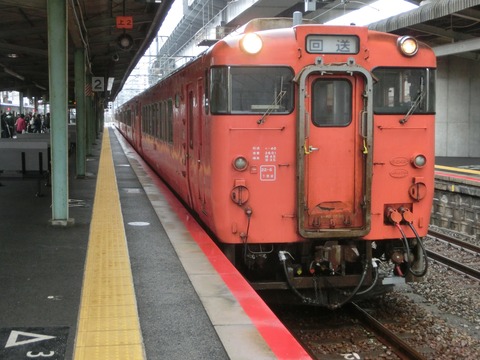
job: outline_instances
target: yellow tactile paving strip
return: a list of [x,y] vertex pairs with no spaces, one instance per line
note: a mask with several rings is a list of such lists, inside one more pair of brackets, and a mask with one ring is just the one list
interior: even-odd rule
[[465,169],[457,167],[444,166],[440,165],[435,165],[435,169],[442,170],[452,171],[471,174],[478,175],[480,175],[480,171],[471,169]]
[[104,129],[103,138],[92,218],[83,284],[82,294],[74,357],[75,360],[146,359],[145,355],[138,316],[132,276],[120,203],[116,180],[108,129]]

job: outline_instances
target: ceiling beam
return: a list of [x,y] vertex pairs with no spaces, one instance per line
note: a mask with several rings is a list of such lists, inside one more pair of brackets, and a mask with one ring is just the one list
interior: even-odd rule
[[461,33],[450,30],[447,30],[437,27],[421,23],[414,25],[408,27],[408,28],[424,33],[451,40],[452,39],[459,41],[462,40],[467,40],[472,38],[472,36],[464,33]]
[[455,55],[467,52],[476,51],[480,50],[480,38],[475,38],[473,39],[456,42],[450,44],[435,46],[433,49],[437,57],[445,56],[450,55]]
[[20,53],[37,56],[41,56],[45,58],[48,58],[48,50],[42,49],[36,49],[29,46],[23,46],[11,44],[3,42],[0,42],[0,52],[7,53]]

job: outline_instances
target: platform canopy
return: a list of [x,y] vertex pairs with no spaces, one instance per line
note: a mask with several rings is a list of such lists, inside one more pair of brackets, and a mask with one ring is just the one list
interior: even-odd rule
[[468,58],[476,61],[480,60],[480,0],[425,0],[418,3],[419,7],[411,11],[397,15],[369,25],[369,29],[403,35],[411,35],[431,46],[438,57],[452,55]]
[[[104,80],[104,92],[100,96],[104,98],[105,102],[113,100],[122,88],[126,80],[156,35],[174,0],[65,0],[68,5],[68,51],[69,65],[68,98],[74,100],[74,49],[84,48],[87,59],[87,74]],[[49,80],[48,65],[47,0],[0,0],[0,13],[2,17],[0,21],[0,91],[19,91],[28,97],[40,97],[48,95]],[[113,81],[110,92],[107,88],[109,77]]]

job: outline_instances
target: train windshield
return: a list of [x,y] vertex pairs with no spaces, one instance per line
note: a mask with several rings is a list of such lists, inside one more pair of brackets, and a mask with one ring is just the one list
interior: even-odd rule
[[290,113],[293,109],[293,80],[294,74],[291,68],[285,67],[214,67],[211,72],[210,104],[212,113],[223,114],[283,114]]
[[373,88],[374,106],[374,112],[378,114],[403,114],[403,115],[435,113],[435,70],[422,68],[377,68],[372,72],[376,81]]

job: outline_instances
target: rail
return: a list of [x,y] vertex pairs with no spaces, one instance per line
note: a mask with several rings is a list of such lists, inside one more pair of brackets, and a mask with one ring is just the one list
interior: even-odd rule
[[439,232],[433,230],[429,230],[428,235],[441,240],[455,245],[474,252],[480,254],[480,247],[475,245],[456,238]]
[[367,325],[375,334],[380,341],[385,345],[393,349],[396,355],[402,359],[419,360],[426,360],[427,358],[412,347],[378,321],[367,312],[355,303],[349,303],[349,311]]
[[[480,280],[480,271],[471,267],[446,257],[434,251],[426,249],[428,257],[445,265],[457,271],[458,271],[478,280]],[[477,256],[480,255],[480,247],[475,245],[450,236],[431,230],[429,230],[429,235],[436,238],[462,248],[468,250],[477,254]]]

